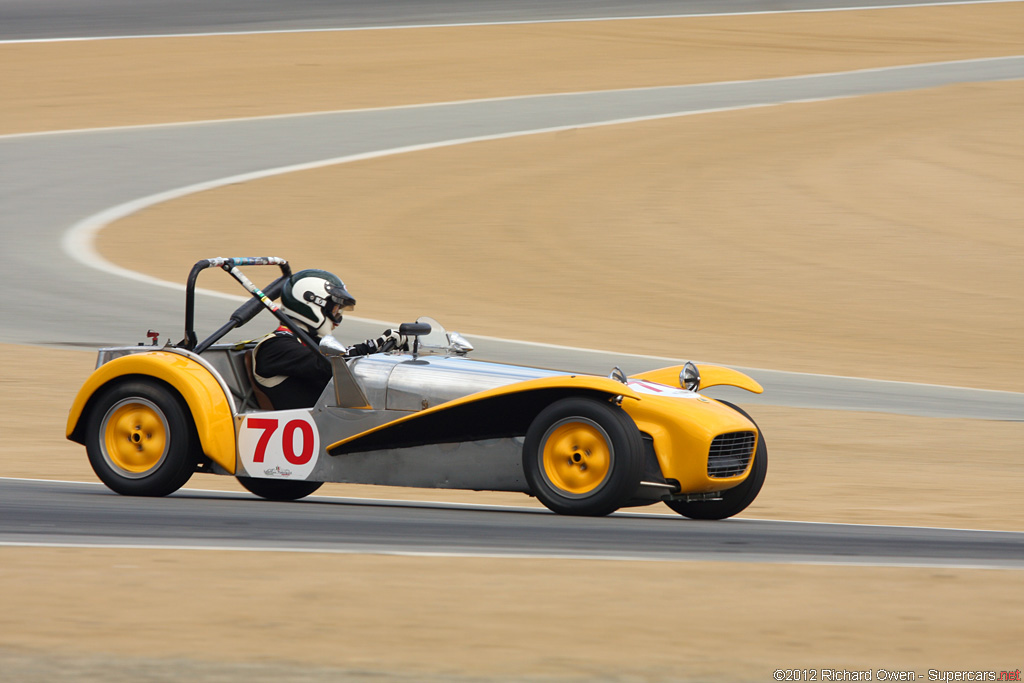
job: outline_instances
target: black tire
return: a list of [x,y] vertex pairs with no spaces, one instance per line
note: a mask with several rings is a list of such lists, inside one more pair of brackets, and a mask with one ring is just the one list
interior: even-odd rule
[[136,379],[117,383],[102,391],[90,408],[86,430],[86,447],[91,466],[103,483],[118,494],[137,496],[165,496],[181,488],[195,471],[198,459],[198,438],[187,406],[177,393],[155,379]]
[[237,476],[239,482],[245,489],[254,494],[265,499],[275,501],[292,501],[300,499],[312,494],[322,486],[323,482],[275,480]]
[[[718,520],[731,517],[741,512],[751,504],[760,492],[766,477],[768,462],[767,449],[763,434],[758,426],[758,439],[751,473],[743,483],[721,493],[721,500],[688,502],[684,501],[666,501],[667,505],[676,512],[691,519],[710,520]],[[720,400],[718,401],[739,412],[752,422],[755,422],[746,412],[737,406],[728,402]]]
[[523,449],[523,468],[532,492],[546,507],[558,513],[569,515],[602,516],[612,513],[634,497],[639,487],[643,470],[643,445],[640,433],[632,418],[623,410],[607,401],[585,398],[566,398],[553,403],[538,414],[527,431]]

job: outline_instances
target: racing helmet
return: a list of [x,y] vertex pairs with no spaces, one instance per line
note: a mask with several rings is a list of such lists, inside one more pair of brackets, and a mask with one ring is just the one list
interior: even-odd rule
[[356,302],[354,298],[348,293],[343,282],[335,275],[326,271],[314,269],[306,269],[293,274],[285,284],[281,296],[282,309],[285,314],[309,328],[309,330],[321,337],[331,332],[342,320],[342,310],[352,310]]

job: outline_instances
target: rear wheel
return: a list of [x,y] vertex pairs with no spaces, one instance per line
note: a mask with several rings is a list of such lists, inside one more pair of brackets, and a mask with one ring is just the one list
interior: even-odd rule
[[175,392],[156,380],[138,379],[119,383],[103,391],[97,398],[90,411],[86,433],[86,446],[91,466],[101,480],[112,490],[123,495],[150,496],[165,496],[177,490],[188,481],[197,464],[197,440],[191,417],[182,399]]
[[602,516],[612,513],[632,498],[639,487],[643,464],[643,446],[640,433],[632,419],[619,407],[608,402],[587,398],[568,398],[556,402],[546,408],[534,419],[526,435],[523,451],[523,464],[526,477],[532,491],[543,504],[555,512],[572,515]]
[[[665,501],[669,507],[683,516],[693,519],[716,520],[732,517],[747,508],[757,496],[765,481],[767,469],[767,450],[763,434],[758,427],[758,439],[751,472],[740,485],[722,492],[720,500],[710,501]],[[719,401],[745,416],[753,423],[753,419],[744,411],[736,405],[720,400]]]
[[322,482],[304,481],[291,481],[264,479],[247,477],[237,477],[239,483],[249,492],[266,499],[276,501],[291,501],[300,499],[310,495],[322,486]]

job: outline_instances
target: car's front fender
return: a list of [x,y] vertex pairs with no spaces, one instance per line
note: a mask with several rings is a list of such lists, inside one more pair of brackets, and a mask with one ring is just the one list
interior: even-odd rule
[[167,384],[179,393],[185,401],[192,416],[204,454],[233,475],[236,462],[236,445],[231,403],[220,383],[208,368],[193,358],[177,353],[162,350],[122,356],[102,365],[91,374],[79,391],[70,409],[65,433],[69,440],[84,444],[86,427],[82,418],[87,415],[89,404],[98,391],[110,383],[135,376],[155,378]]

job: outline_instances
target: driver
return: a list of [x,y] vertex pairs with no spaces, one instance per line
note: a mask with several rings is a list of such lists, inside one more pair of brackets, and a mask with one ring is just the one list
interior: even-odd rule
[[[253,352],[253,376],[276,410],[312,407],[332,377],[331,362],[315,348],[310,349],[289,329],[282,325],[259,341]],[[307,269],[293,274],[285,283],[281,297],[282,311],[318,341],[324,336],[331,333],[342,320],[342,311],[353,309],[356,302],[336,275],[323,270]],[[407,349],[407,338],[389,329],[375,340],[368,340],[348,348],[347,356],[352,357],[381,352],[388,341],[393,341],[396,349]]]

